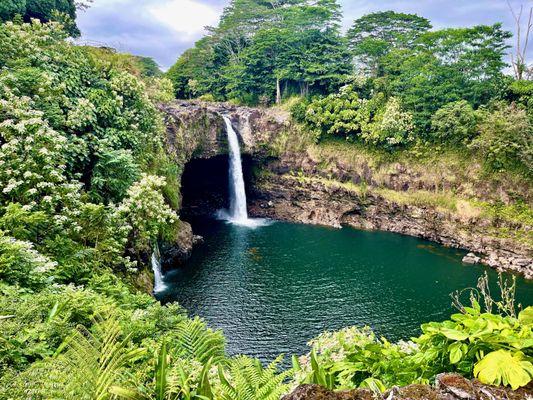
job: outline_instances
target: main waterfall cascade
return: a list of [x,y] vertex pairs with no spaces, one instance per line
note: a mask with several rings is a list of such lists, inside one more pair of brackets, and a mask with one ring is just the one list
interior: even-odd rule
[[243,176],[241,155],[238,136],[233,127],[231,121],[228,116],[222,115],[225,122],[229,148],[229,186],[230,202],[229,213],[220,210],[218,214],[221,219],[227,220],[233,224],[251,227],[255,227],[265,225],[266,220],[262,219],[252,219],[248,218],[246,197],[244,178]]
[[229,148],[229,155],[230,159],[229,166],[229,172],[230,212],[229,216],[234,223],[245,222],[248,220],[246,197],[240,149],[238,137],[232,126],[231,120],[227,116],[223,116],[226,126]]

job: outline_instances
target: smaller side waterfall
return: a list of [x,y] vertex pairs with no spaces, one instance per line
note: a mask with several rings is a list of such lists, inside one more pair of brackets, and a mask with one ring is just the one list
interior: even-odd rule
[[160,260],[160,255],[158,246],[156,244],[152,253],[151,258],[151,263],[154,275],[154,290],[153,288],[154,293],[160,292],[167,288],[163,279],[163,275]]
[[229,169],[230,209],[230,218],[236,222],[246,222],[248,219],[246,197],[244,181],[242,169],[242,163],[239,143],[237,135],[233,128],[230,120],[227,116],[223,116],[226,126],[229,147],[230,159]]

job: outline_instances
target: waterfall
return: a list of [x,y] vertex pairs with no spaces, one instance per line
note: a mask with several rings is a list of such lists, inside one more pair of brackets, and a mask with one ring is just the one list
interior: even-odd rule
[[230,158],[229,171],[230,208],[230,218],[233,222],[240,223],[246,223],[248,219],[245,188],[242,167],[241,156],[238,137],[232,126],[230,119],[226,116],[223,116],[225,122],[229,146],[229,154]]
[[151,258],[151,262],[154,275],[154,290],[153,288],[154,293],[160,292],[167,288],[163,280],[163,275],[161,266],[160,261],[160,255],[158,246],[156,244],[152,253]]

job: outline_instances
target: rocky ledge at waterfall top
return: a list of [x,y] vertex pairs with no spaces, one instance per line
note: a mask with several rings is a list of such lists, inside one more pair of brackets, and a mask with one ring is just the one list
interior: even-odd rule
[[240,139],[242,152],[248,154],[265,155],[272,140],[282,132],[286,132],[290,128],[289,114],[271,110],[236,106],[226,103],[210,103],[198,101],[176,101],[176,102],[159,106],[165,117],[165,122],[167,129],[166,143],[178,162],[184,163],[194,158],[208,158],[222,154],[228,154],[228,146],[223,115],[228,116]]
[[488,219],[471,210],[454,212],[423,204],[407,204],[394,198],[419,191],[429,194],[446,189],[466,198],[472,197],[486,201],[508,201],[513,190],[511,182],[495,186],[481,177],[475,181],[467,181],[454,176],[440,176],[435,180],[435,174],[423,174],[397,162],[380,169],[366,162],[348,163],[333,156],[325,162],[304,147],[299,150],[285,151],[273,150],[273,145],[289,133],[297,134],[288,114],[277,110],[242,107],[221,103],[179,101],[160,107],[164,114],[167,128],[167,144],[181,165],[194,158],[208,158],[227,153],[227,141],[222,115],[228,115],[240,138],[242,151],[253,156],[258,174],[252,185],[247,187],[250,216],[265,217],[296,222],[334,226],[348,225],[357,228],[390,231],[423,238],[451,247],[466,249],[471,252],[465,259],[466,263],[481,262],[499,270],[515,271],[533,280],[533,248],[530,240],[518,240],[493,234],[496,228],[523,232],[526,237],[531,236],[533,227]]

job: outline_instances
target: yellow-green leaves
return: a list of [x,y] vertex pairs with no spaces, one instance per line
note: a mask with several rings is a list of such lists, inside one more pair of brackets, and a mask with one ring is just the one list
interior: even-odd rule
[[467,346],[460,342],[455,342],[448,347],[449,353],[450,363],[452,364],[456,364],[462,359],[463,355],[463,350],[464,350],[466,354],[467,349]]
[[467,339],[469,336],[467,332],[454,329],[445,328],[441,328],[440,333],[441,333],[449,339],[457,341],[461,341]]
[[529,306],[523,310],[519,313],[518,318],[519,322],[524,325],[532,325],[533,328],[533,306]]
[[526,385],[530,382],[533,376],[533,365],[530,361],[526,361],[523,352],[512,353],[505,350],[498,350],[488,354],[474,366],[474,374],[482,383],[496,385],[510,385],[513,390]]

